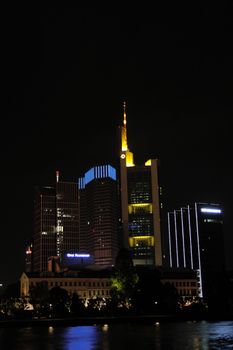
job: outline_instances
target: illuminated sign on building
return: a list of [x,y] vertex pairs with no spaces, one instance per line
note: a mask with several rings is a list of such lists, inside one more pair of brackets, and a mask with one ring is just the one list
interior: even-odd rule
[[92,255],[88,253],[80,252],[81,253],[75,252],[67,252],[64,254],[63,261],[63,266],[81,266],[90,265],[95,263],[95,261]]
[[221,212],[221,210],[220,209],[208,208],[201,208],[201,212],[206,213],[220,214]]
[[89,258],[90,256],[90,254],[84,254],[72,253],[68,253],[67,252],[66,257],[71,258]]

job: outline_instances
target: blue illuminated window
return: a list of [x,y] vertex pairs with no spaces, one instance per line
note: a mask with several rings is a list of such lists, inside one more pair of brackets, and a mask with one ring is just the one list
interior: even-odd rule
[[84,178],[79,178],[78,181],[78,188],[81,189],[85,188],[85,184],[86,185],[90,182],[95,179],[106,178],[110,178],[116,181],[116,169],[109,165],[100,165],[102,166],[97,166],[92,168],[88,171],[85,174]]
[[85,173],[85,185],[92,181],[95,177],[94,174],[94,168],[91,168],[90,170]]

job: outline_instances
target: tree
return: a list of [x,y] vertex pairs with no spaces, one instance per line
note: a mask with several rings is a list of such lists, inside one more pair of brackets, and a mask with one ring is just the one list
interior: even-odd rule
[[161,305],[162,285],[160,281],[160,274],[156,269],[147,267],[140,267],[138,270],[139,280],[137,285],[137,289],[135,295],[135,304],[137,308],[137,312],[142,313],[153,313],[157,312]]
[[70,310],[73,315],[83,315],[85,309],[84,305],[82,301],[77,293],[73,293],[71,300]]
[[49,293],[49,300],[52,306],[52,308],[56,316],[63,316],[67,315],[69,311],[68,306],[69,297],[68,292],[64,289],[59,287],[55,287],[51,289]]
[[124,248],[120,250],[116,259],[115,269],[115,273],[111,279],[111,288],[112,286],[111,293],[112,299],[115,300],[128,308],[131,303],[131,298],[134,294],[136,285],[138,282],[138,276],[133,265],[133,262],[129,250]]
[[30,289],[30,304],[31,302],[33,306],[35,311],[38,316],[46,315],[48,314],[49,306],[49,292],[48,285],[47,281],[43,281],[38,283],[34,286],[31,286]]
[[2,293],[1,298],[4,299],[15,298],[19,298],[20,294],[20,283],[18,282],[14,282],[16,283],[9,284],[6,288]]
[[43,305],[47,303],[49,298],[49,292],[48,285],[47,281],[43,281],[38,283],[34,286],[31,286],[30,289],[30,295],[31,303],[34,305],[38,304]]

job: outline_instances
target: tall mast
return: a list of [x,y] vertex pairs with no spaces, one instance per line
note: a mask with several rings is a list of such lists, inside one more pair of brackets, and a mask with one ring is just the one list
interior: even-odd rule
[[126,103],[124,100],[123,105],[123,118],[124,116],[123,123],[124,127],[126,128],[127,121],[126,120]]
[[123,125],[121,131],[122,129],[121,134],[121,149],[122,147],[121,151],[128,151],[127,138],[127,131],[126,124],[127,126],[126,113],[126,103],[124,100],[123,105]]

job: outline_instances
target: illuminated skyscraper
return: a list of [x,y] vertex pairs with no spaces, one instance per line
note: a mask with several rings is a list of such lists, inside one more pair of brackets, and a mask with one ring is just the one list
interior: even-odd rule
[[217,281],[217,277],[225,270],[225,260],[223,234],[223,225],[222,210],[220,206],[215,204],[195,203],[193,207],[188,206],[168,213],[167,258],[168,266],[178,268],[189,268],[196,271],[199,282],[199,296],[209,299],[208,297],[216,287]]
[[128,147],[127,136],[126,105],[124,102],[123,124],[120,128],[121,147],[120,148],[120,176],[122,223],[123,233],[123,245],[131,251],[133,260],[135,265],[149,265],[162,266],[161,234],[160,221],[160,190],[158,178],[158,159],[150,159],[143,165],[135,165],[133,154]]
[[48,258],[51,256],[58,256],[62,262],[63,257],[66,252],[73,251],[77,251],[79,248],[79,217],[78,194],[77,184],[72,182],[60,182],[58,172],[57,174],[55,187],[42,187],[36,189],[34,216],[34,235],[33,258],[33,270],[41,272],[47,270],[48,266]]
[[60,257],[62,263],[63,256],[68,252],[73,251],[79,250],[80,239],[79,222],[79,215],[80,211],[78,199],[78,188],[77,183],[73,182],[62,182],[57,180],[56,185],[56,255]]
[[119,218],[118,211],[118,204],[116,171],[111,165],[100,165],[92,168],[85,173],[84,177],[79,179],[77,183],[60,181],[58,171],[56,175],[56,183],[54,187],[45,187],[37,188],[35,199],[34,222],[33,267],[33,271],[42,272],[48,270],[48,259],[58,257],[62,267],[68,254],[89,254],[94,258],[95,264],[113,266],[118,250],[118,222]]
[[82,249],[93,256],[97,265],[114,265],[116,256],[118,251],[118,201],[117,192],[116,171],[111,165],[100,165],[92,168],[85,173],[84,177],[79,179],[80,207],[80,221],[81,243]]
[[35,194],[34,209],[34,225],[33,248],[33,271],[41,272],[47,270],[48,257],[56,255],[56,195],[55,188],[51,187],[38,187]]

